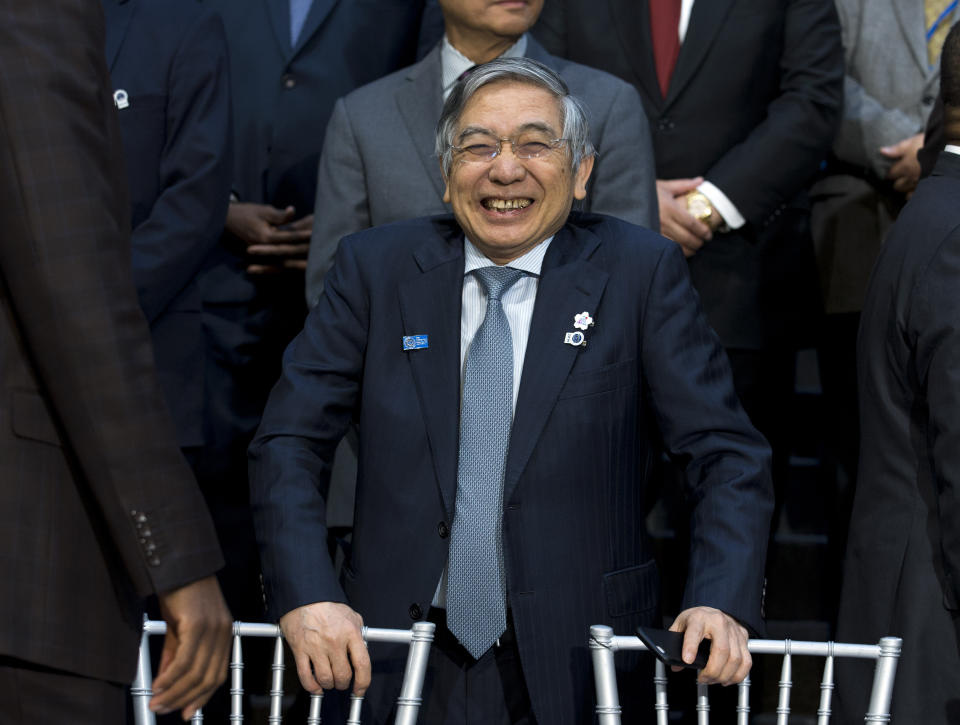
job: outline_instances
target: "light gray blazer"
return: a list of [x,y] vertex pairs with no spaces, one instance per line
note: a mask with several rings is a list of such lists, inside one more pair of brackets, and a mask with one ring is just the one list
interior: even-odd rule
[[[826,311],[833,314],[860,311],[869,277],[885,236],[906,197],[877,181],[885,178],[891,163],[878,149],[922,132],[939,89],[939,62],[931,68],[927,59],[923,0],[835,0],[842,28],[846,67],[842,121],[832,151],[838,160],[867,171],[867,175],[845,173],[829,176],[817,182],[812,189],[812,227]],[[952,21],[959,17],[955,10]]]
[[[329,122],[319,165],[316,203],[306,279],[308,305],[315,304],[341,238],[362,229],[407,218],[450,212],[450,208],[442,200],[444,185],[434,149],[435,128],[442,109],[440,44],[419,62],[358,89],[338,101]],[[632,86],[609,74],[549,55],[533,37],[528,35],[527,56],[552,68],[562,76],[573,94],[585,103],[589,117],[592,140],[599,153],[584,202],[576,208],[615,216],[654,229],[659,229],[653,155],[648,124],[639,96]]]

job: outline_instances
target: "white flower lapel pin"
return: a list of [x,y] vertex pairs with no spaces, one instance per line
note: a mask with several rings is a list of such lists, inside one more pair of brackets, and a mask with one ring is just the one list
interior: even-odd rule
[[586,346],[586,336],[583,332],[594,325],[594,321],[589,312],[585,311],[574,316],[574,326],[577,331],[565,333],[564,343],[577,347]]

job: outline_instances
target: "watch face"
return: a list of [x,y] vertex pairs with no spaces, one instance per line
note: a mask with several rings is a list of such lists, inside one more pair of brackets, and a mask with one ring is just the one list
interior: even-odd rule
[[709,201],[701,194],[697,194],[688,198],[687,208],[691,215],[701,221],[707,221],[712,216],[712,208]]

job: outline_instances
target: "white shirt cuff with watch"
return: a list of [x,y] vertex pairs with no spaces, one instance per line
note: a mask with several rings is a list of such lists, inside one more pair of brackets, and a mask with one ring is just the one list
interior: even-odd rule
[[730,229],[737,229],[745,225],[746,221],[728,197],[717,187],[709,181],[704,181],[697,188],[710,202],[716,211]]

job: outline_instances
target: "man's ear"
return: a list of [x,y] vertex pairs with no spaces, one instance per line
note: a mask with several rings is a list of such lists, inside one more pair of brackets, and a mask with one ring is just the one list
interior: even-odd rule
[[592,172],[596,155],[591,154],[583,158],[575,175],[574,184],[574,199],[581,200],[586,197],[586,184]]
[[440,163],[441,169],[441,173],[445,187],[444,189],[444,193],[442,198],[445,203],[450,203],[449,179],[443,167],[442,160]]

